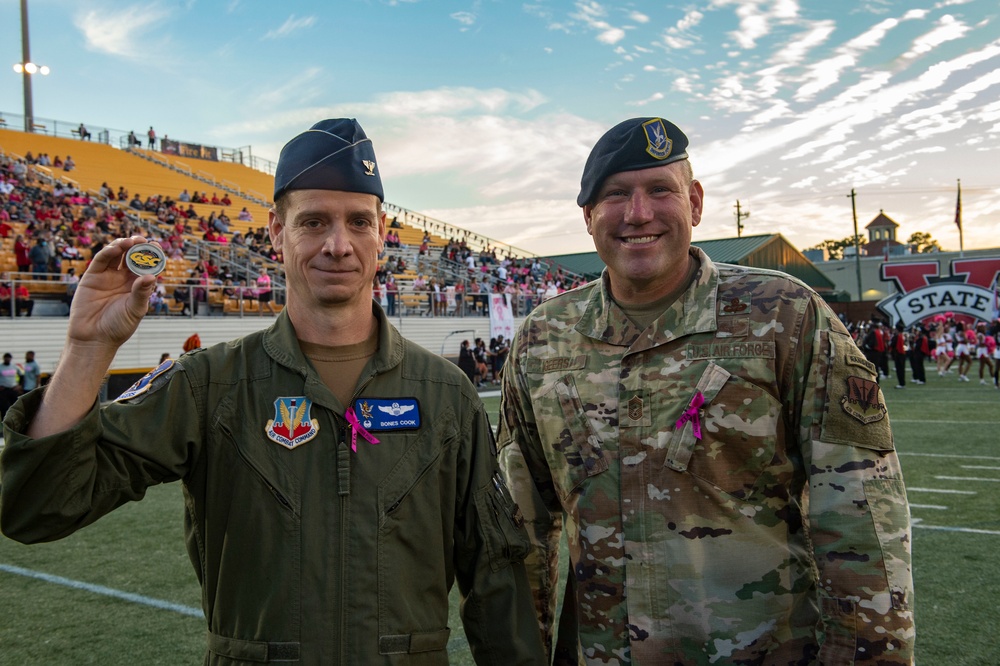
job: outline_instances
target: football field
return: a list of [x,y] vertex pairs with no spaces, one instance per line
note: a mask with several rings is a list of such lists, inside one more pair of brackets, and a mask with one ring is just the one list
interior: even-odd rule
[[[0,537],[0,597],[3,613],[0,623],[0,665],[160,664],[201,664],[204,651],[204,628],[196,579],[183,547],[181,486],[173,484],[152,488],[143,502],[127,505],[89,527],[57,543],[24,546]],[[894,391],[892,379],[883,383],[912,511],[918,662],[924,664],[979,665],[1000,663],[996,642],[1000,624],[996,601],[1000,596],[1000,501],[1000,392],[991,386],[957,382],[953,374],[943,378],[930,371],[929,384]],[[457,597],[453,590],[451,661],[455,664],[472,664],[457,612]],[[486,398],[490,414],[497,414],[499,399]]]

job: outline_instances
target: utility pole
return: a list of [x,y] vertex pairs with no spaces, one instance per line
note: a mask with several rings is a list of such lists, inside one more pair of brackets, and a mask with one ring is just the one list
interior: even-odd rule
[[858,298],[859,302],[863,300],[862,282],[860,260],[860,244],[858,232],[856,208],[856,193],[853,187],[849,196],[852,202],[852,210],[853,220],[854,238],[856,273],[857,280]]
[[741,209],[741,205],[738,199],[735,206],[736,210],[735,217],[736,215],[738,238],[741,238],[743,227],[742,220],[750,217],[750,211],[742,212]]
[[[34,129],[33,107],[31,80],[31,73],[26,68],[23,73],[23,96],[25,133],[32,133]],[[21,0],[20,4],[21,18],[22,48],[22,64],[26,66],[30,61],[30,51],[28,21],[28,13],[27,0]]]

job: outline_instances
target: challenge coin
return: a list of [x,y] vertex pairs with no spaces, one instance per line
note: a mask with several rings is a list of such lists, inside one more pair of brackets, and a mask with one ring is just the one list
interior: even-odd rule
[[156,275],[162,272],[166,267],[167,260],[164,251],[157,245],[150,243],[143,243],[132,246],[127,252],[125,262],[130,270],[137,275]]

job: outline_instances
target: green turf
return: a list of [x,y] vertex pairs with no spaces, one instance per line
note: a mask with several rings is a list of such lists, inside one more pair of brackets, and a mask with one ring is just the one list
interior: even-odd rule
[[[1000,579],[995,575],[1000,539],[1000,522],[995,497],[1000,488],[1000,391],[974,383],[959,383],[950,375],[944,379],[931,372],[929,385],[886,390],[895,439],[908,488],[914,522],[914,572],[916,583],[917,657],[922,664],[998,664],[995,636],[1000,624],[994,602],[1000,595]],[[4,604],[0,628],[0,665],[155,664],[198,664],[204,656],[204,625],[201,619],[0,571],[0,598]],[[199,607],[199,590],[183,546],[181,488],[176,484],[151,489],[144,502],[127,505],[88,528],[58,542],[27,547],[0,537],[0,563],[138,594],[189,607]],[[472,662],[457,613],[457,593],[452,593],[451,662],[463,666]],[[486,398],[489,414],[498,414],[499,398]],[[941,490],[962,490],[973,494],[944,494]]]

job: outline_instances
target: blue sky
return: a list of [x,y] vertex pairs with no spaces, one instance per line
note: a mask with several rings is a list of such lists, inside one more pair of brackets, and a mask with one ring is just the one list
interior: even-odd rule
[[[374,141],[388,200],[537,253],[560,253],[592,250],[575,198],[586,154],[604,130],[631,116],[663,116],[687,132],[694,171],[706,188],[706,212],[695,239],[735,237],[735,203],[750,211],[744,234],[780,232],[801,248],[852,234],[850,191],[856,188],[859,229],[883,210],[900,224],[901,239],[916,231],[930,232],[946,249],[959,249],[954,221],[956,180],[962,179],[965,248],[1000,246],[1000,12],[996,0],[703,0],[699,2],[645,2],[361,0],[271,2],[244,0],[30,0],[31,58],[53,71],[33,84],[35,116],[143,133],[150,125],[174,139],[228,147],[251,146],[256,155],[275,158],[284,142],[322,117],[356,116]],[[21,60],[18,0],[0,0],[0,44],[10,65]],[[21,78],[8,66],[0,80],[0,112],[22,113]]]

